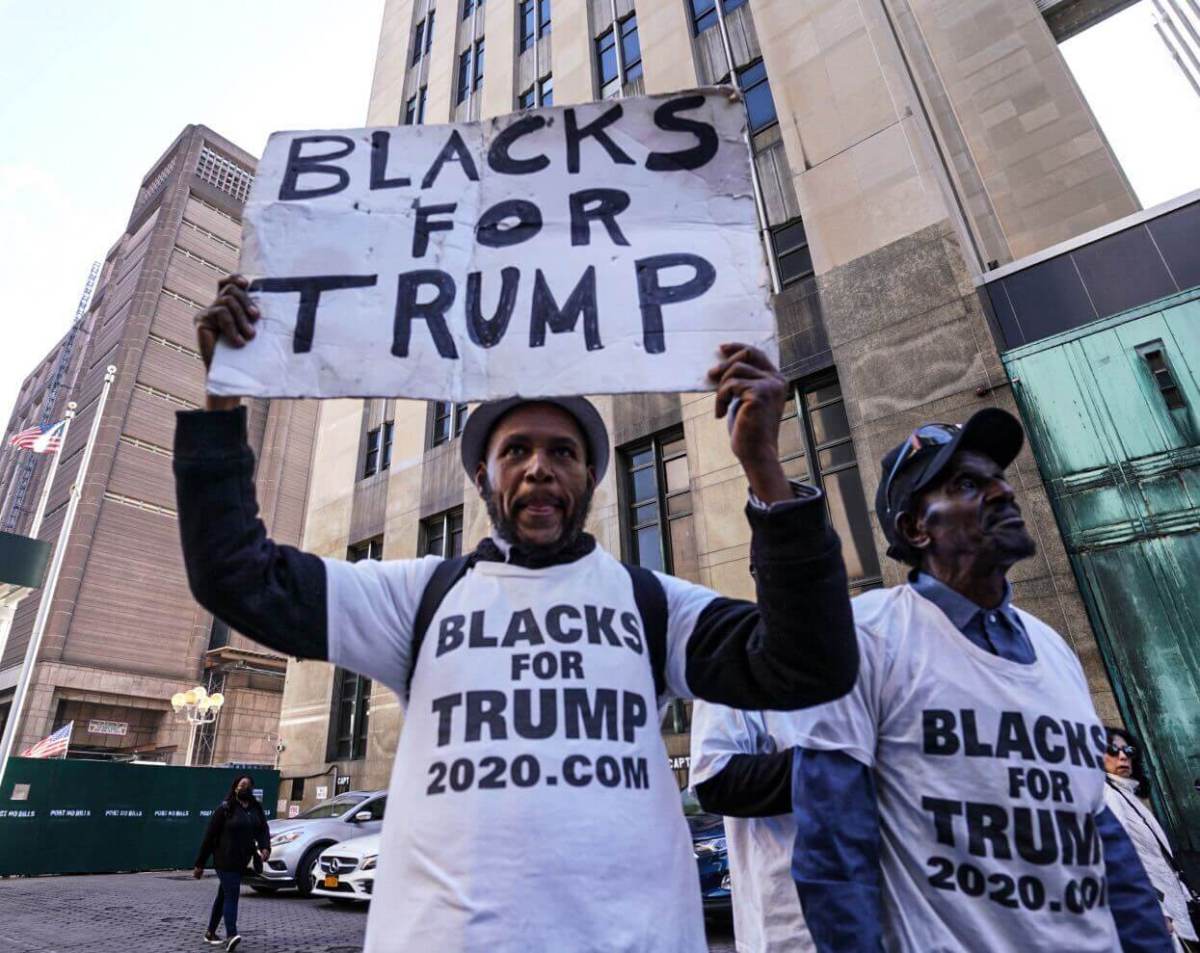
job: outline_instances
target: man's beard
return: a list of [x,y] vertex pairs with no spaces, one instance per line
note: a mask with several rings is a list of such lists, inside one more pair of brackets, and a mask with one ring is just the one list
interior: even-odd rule
[[590,483],[564,523],[562,532],[554,542],[543,544],[530,543],[521,540],[514,520],[502,513],[495,494],[485,475],[481,492],[490,520],[498,537],[528,555],[543,558],[555,556],[575,545],[582,534],[589,513],[595,487]]

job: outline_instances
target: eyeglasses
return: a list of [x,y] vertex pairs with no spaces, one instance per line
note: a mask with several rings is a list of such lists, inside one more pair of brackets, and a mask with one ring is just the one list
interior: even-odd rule
[[944,446],[954,440],[962,430],[961,426],[956,424],[930,423],[918,428],[911,433],[893,465],[884,485],[884,497],[887,504],[887,514],[891,518],[893,506],[891,497],[894,480],[904,465],[920,450],[930,447]]
[[1132,760],[1137,750],[1134,746],[1130,745],[1121,746],[1110,744],[1107,747],[1107,752],[1110,756],[1117,757],[1124,754]]

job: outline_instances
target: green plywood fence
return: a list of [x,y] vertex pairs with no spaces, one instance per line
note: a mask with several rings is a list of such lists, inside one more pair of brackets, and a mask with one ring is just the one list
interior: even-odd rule
[[[0,794],[0,875],[106,872],[190,868],[212,811],[221,800],[242,769],[137,765],[100,761],[10,758]],[[277,770],[250,770],[268,819],[274,816],[279,780]]]

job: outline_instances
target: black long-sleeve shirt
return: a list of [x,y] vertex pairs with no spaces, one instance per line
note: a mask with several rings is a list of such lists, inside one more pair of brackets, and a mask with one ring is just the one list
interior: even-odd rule
[[269,848],[269,829],[263,810],[255,799],[245,804],[236,799],[231,799],[222,802],[213,812],[194,864],[195,868],[203,868],[212,855],[214,869],[225,871],[240,871],[246,868],[256,849],[264,850]]

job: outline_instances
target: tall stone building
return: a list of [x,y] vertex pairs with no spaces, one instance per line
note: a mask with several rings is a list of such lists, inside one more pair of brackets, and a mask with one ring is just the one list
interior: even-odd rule
[[[1138,203],[1057,48],[1055,35],[1030,0],[387,0],[366,123],[373,125],[462,121],[529,108],[727,83],[745,95],[765,256],[771,265],[783,371],[793,387],[781,445],[786,470],[821,484],[843,541],[854,591],[901,581],[903,568],[887,560],[871,506],[881,456],[924,420],[962,421],[985,404],[1017,410],[984,287],[992,274],[1137,211]],[[753,597],[743,505],[747,488],[709,394],[599,397],[615,448],[614,465],[596,494],[590,527],[604,546],[626,559],[702,582],[730,596]],[[321,406],[304,543],[317,553],[350,559],[456,553],[486,533],[486,513],[459,469],[456,438],[468,408],[442,403],[343,400]],[[285,796],[311,802],[314,786],[302,778],[335,771],[343,785],[386,785],[402,721],[396,698],[380,687],[320,663],[303,662],[289,667],[281,723]],[[1040,554],[1014,571],[1016,599],[1066,636],[1079,654],[1101,715],[1118,718],[1114,693],[1035,459],[1027,450],[1011,472],[1039,540]],[[674,705],[662,725],[682,784],[686,780],[688,706]]]
[[[133,756],[184,763],[189,728],[174,719],[169,700],[174,693],[200,683],[228,699],[216,725],[200,731],[196,762],[273,763],[285,663],[207,615],[191,598],[182,565],[171,462],[175,411],[202,406],[204,373],[195,345],[192,315],[214,296],[218,277],[237,269],[241,210],[255,170],[255,158],[203,126],[187,126],[143,178],[124,232],[107,254],[91,305],[74,328],[25,380],[9,424],[9,434],[39,421],[57,376],[56,419],[72,399],[79,405],[49,497],[41,539],[57,540],[108,365],[118,369],[101,422],[17,740],[17,750],[73,720],[72,751],[90,756]],[[256,477],[263,515],[278,540],[300,541],[317,409],[311,403],[250,401],[250,437],[259,457]],[[29,455],[6,445],[0,453],[0,504],[15,516],[14,532],[27,532],[50,459],[40,458],[21,499],[17,499],[20,466]],[[37,591],[20,602],[0,665],[0,723],[6,718],[41,597]]]

